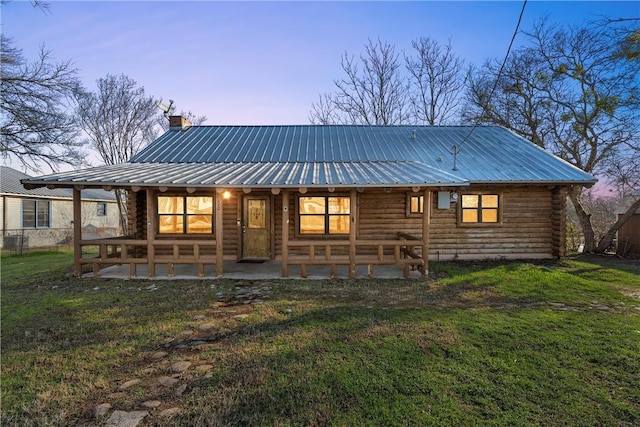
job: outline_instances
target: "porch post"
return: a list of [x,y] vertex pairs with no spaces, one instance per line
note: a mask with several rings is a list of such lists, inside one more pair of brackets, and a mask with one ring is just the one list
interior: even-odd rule
[[281,248],[282,246],[281,267],[281,277],[288,277],[288,252],[289,230],[289,190],[285,189],[282,192],[282,241]]
[[155,213],[154,192],[151,188],[147,188],[146,193],[146,215],[147,225],[146,229],[147,251],[148,277],[155,277],[155,250],[154,243],[156,226],[155,221],[156,216]]
[[430,223],[431,218],[432,200],[432,191],[429,189],[425,189],[423,193],[423,205],[422,238],[423,242],[422,253],[422,257],[424,264],[422,272],[422,276],[424,277],[428,274],[429,254]]
[[223,211],[224,211],[223,204],[223,196],[221,193],[217,193],[215,199],[216,206],[215,217],[215,228],[216,250],[216,276],[221,277],[223,274],[223,254],[223,218],[224,220]]
[[354,278],[356,274],[356,232],[357,216],[356,212],[357,208],[357,204],[356,200],[357,196],[356,189],[352,189],[350,192],[350,216],[349,239],[349,277]]
[[76,185],[73,189],[73,236],[74,258],[74,274],[77,278],[82,276],[82,264],[81,266],[82,250],[81,242],[82,236],[81,192],[81,190]]

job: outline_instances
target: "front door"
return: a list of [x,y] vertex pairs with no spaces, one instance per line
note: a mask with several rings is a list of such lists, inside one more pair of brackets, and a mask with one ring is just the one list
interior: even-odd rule
[[259,258],[270,258],[269,211],[269,198],[258,196],[245,196],[243,200],[242,241],[242,256],[244,259]]

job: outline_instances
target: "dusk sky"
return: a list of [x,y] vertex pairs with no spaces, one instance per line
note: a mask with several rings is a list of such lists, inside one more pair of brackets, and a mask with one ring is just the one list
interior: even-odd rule
[[[522,7],[522,1],[484,2],[266,2],[167,1],[109,2],[85,1],[50,1],[49,14],[34,9],[28,1],[12,1],[2,5],[2,33],[12,38],[27,59],[34,59],[42,43],[59,60],[72,60],[78,68],[81,79],[89,89],[95,90],[95,80],[108,74],[124,74],[133,78],[157,99],[174,100],[178,109],[209,117],[206,124],[308,124],[309,109],[320,93],[334,90],[333,80],[342,76],[340,61],[342,53],[360,55],[368,38],[379,39],[395,45],[398,52],[410,52],[412,41],[425,35],[445,44],[450,37],[455,52],[469,63],[479,64],[488,57],[503,58]],[[640,16],[640,3],[615,1],[601,2],[564,2],[528,1],[520,28],[525,30],[544,15],[561,24],[579,24],[606,16],[611,18]],[[520,36],[516,40],[516,45],[524,39]]]

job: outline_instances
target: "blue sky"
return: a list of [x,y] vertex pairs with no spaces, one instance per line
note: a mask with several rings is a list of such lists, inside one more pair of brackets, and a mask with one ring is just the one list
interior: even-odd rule
[[[208,117],[206,124],[307,124],[311,105],[320,93],[334,90],[333,79],[341,77],[340,58],[344,52],[359,55],[368,38],[377,38],[395,45],[398,51],[410,51],[411,41],[425,35],[445,43],[450,37],[454,50],[469,63],[479,64],[487,57],[502,58],[507,48],[522,5],[522,1],[480,2],[447,2],[425,1],[401,2],[310,2],[120,1],[51,1],[49,14],[34,9],[27,1],[14,1],[2,5],[2,33],[12,38],[27,58],[35,58],[42,43],[60,60],[72,59],[85,85],[91,90],[95,90],[95,80],[108,74],[125,74],[133,78],[156,98],[174,99],[178,110],[189,110]],[[597,2],[570,2],[528,1],[521,28],[526,30],[543,15],[560,24],[581,24],[603,16],[614,17],[640,17],[640,3],[619,1]]]

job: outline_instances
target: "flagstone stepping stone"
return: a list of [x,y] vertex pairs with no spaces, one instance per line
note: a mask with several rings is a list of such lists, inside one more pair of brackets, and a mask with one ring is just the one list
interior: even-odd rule
[[163,376],[158,379],[158,381],[162,386],[167,387],[172,387],[179,382],[179,379],[174,378],[165,376]]
[[140,406],[147,409],[154,409],[158,407],[162,404],[162,402],[157,400],[152,400],[150,401],[146,401],[142,403],[141,404]]
[[174,393],[176,397],[180,397],[186,391],[187,385],[188,384],[183,383],[175,389]]
[[104,416],[112,407],[112,405],[108,403],[102,403],[94,407],[92,412],[94,416],[96,418]]
[[205,365],[199,365],[195,367],[195,370],[201,372],[205,372],[210,370],[213,369],[213,365],[203,364]]
[[194,320],[202,320],[206,318],[206,315],[203,315],[202,314],[194,316]]
[[198,329],[202,331],[206,331],[217,328],[218,326],[218,324],[214,323],[206,323],[198,326]]
[[249,317],[249,314],[237,314],[239,315],[234,315],[233,318],[238,319],[245,319]]
[[193,334],[195,332],[192,330],[184,330],[180,332],[181,335],[188,336]]
[[119,386],[118,389],[118,390],[122,391],[127,389],[131,387],[140,383],[142,381],[139,379],[133,379],[128,381],[127,381]]
[[191,365],[191,362],[183,361],[179,362],[177,362],[173,364],[170,368],[172,372],[183,372],[188,369]]
[[168,353],[164,351],[156,351],[158,352],[154,352],[150,357],[151,359],[156,360],[163,358],[168,355]]
[[128,412],[119,410],[115,410],[107,420],[104,427],[135,427],[148,415],[148,411],[134,411]]
[[159,414],[159,416],[164,417],[170,417],[175,415],[179,413],[181,409],[178,407],[174,407],[161,411]]

